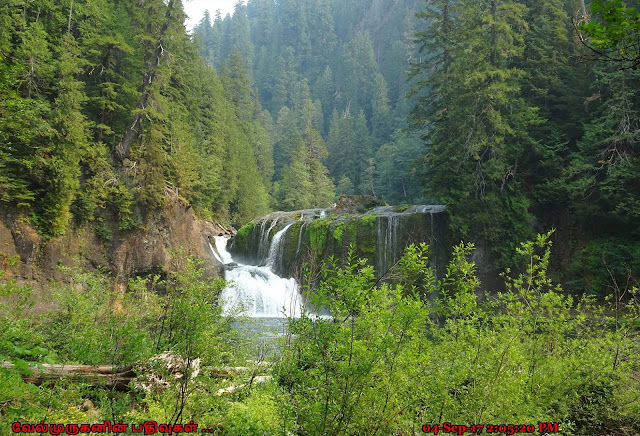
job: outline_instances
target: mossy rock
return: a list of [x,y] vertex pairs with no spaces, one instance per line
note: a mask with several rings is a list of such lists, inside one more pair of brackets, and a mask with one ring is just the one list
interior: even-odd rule
[[255,222],[250,222],[238,230],[233,240],[233,251],[236,253],[240,253],[247,254],[249,250],[249,246],[252,234],[255,227]]
[[308,229],[309,241],[311,249],[314,253],[321,255],[326,247],[331,220],[324,218],[314,220],[309,226]]
[[375,226],[376,219],[377,219],[376,215],[365,215],[360,218],[359,222],[360,226],[368,226],[372,228]]
[[346,223],[342,222],[335,226],[333,230],[333,237],[335,240],[338,246],[342,246],[342,237],[344,232],[346,228]]
[[306,218],[299,212],[287,212],[275,213],[250,223],[239,230],[232,248],[232,254],[242,261],[252,262],[264,260],[264,253],[257,253],[260,242],[260,231],[267,229],[260,225],[263,221],[268,224],[275,219],[279,220],[268,236],[269,239],[285,226],[290,225],[283,242],[281,264],[277,273],[281,275],[295,274],[306,261],[317,266],[332,256],[342,262],[346,260],[352,246],[356,257],[367,259],[371,265],[378,265],[382,241],[377,241],[378,233],[382,227],[389,225],[389,217],[401,215],[401,223],[397,228],[397,235],[394,239],[393,259],[400,256],[403,248],[412,243],[426,242],[432,246],[433,260],[439,264],[438,271],[444,271],[443,264],[447,257],[446,247],[448,243],[446,216],[439,211],[435,213],[425,212],[409,213],[407,208],[402,212],[391,212],[388,208],[378,213],[368,213],[364,215],[346,214],[330,215],[315,219],[307,212]]
[[335,208],[334,207],[334,212],[341,214],[349,213],[353,214],[358,213],[363,213],[377,206],[383,206],[384,204],[374,197],[367,195],[341,195]]

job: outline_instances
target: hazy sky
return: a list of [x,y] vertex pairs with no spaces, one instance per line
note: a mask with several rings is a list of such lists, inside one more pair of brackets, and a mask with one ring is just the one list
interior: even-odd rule
[[214,18],[216,10],[220,9],[223,18],[228,13],[232,13],[235,5],[238,0],[183,0],[184,10],[189,17],[186,22],[187,29],[191,30],[202,18],[205,10],[209,9],[212,19]]

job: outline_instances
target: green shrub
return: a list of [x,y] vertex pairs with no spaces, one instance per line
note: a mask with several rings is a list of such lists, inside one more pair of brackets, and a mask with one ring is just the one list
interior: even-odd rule
[[640,367],[638,330],[633,321],[640,318],[637,295],[631,290],[631,304],[613,300],[610,307],[597,306],[590,300],[573,300],[547,277],[550,251],[550,233],[521,245],[516,252],[526,260],[522,274],[505,273],[507,291],[485,300],[478,299],[479,283],[471,257],[473,245],[456,246],[444,278],[435,285],[426,257],[427,247],[409,247],[398,266],[396,285],[378,283],[369,264],[351,257],[347,265],[339,268],[333,259],[324,270],[319,286],[309,297],[314,306],[327,308],[333,317],[320,319],[309,314],[290,320],[290,335],[283,347],[283,357],[276,370],[277,381],[287,401],[289,424],[313,434],[409,434],[424,423],[441,424],[445,422],[512,423],[560,422],[560,434],[638,434],[640,410],[635,375]]
[[374,227],[376,220],[377,216],[375,215],[363,215],[360,219],[360,224],[363,226],[368,226],[372,228]]
[[343,223],[338,224],[333,231],[333,237],[337,242],[337,246],[341,248],[342,242],[342,237],[344,232],[346,228],[346,225],[343,221]]

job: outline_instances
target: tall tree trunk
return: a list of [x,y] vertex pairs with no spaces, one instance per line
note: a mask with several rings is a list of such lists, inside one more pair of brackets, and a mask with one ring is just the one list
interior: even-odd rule
[[[157,41],[155,45],[154,56],[149,67],[143,76],[142,93],[136,109],[141,110],[145,108],[149,97],[148,89],[152,84],[155,77],[156,69],[160,63],[160,59],[164,53],[163,42],[163,38],[170,23],[171,17],[171,12],[173,7],[174,1],[170,0],[167,6],[167,10],[165,14],[165,21],[162,26]],[[125,132],[121,141],[116,147],[116,156],[121,163],[129,154],[129,151],[133,141],[139,132],[137,131],[143,116],[139,110],[133,117],[129,127]]]
[[585,2],[585,0],[581,0],[582,16],[582,20],[586,23],[588,23],[589,19],[587,10]]
[[67,35],[71,33],[72,16],[73,8],[73,0],[72,0],[70,6],[70,8],[68,20]]
[[447,74],[449,69],[450,59],[450,55],[449,50],[448,41],[450,30],[449,4],[447,0],[444,5],[443,12],[443,30],[444,38],[448,42],[444,44],[443,51],[443,71],[445,78],[445,82],[447,79]]

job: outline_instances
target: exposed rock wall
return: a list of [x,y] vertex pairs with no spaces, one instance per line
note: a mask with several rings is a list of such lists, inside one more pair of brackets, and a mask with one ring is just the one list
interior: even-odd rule
[[145,228],[132,231],[119,231],[113,228],[111,235],[107,240],[99,238],[94,230],[88,225],[71,230],[64,236],[46,239],[39,235],[26,217],[15,210],[0,210],[0,260],[6,264],[11,256],[19,256],[20,264],[10,270],[9,275],[20,283],[29,283],[36,289],[43,290],[50,281],[66,281],[67,275],[59,266],[76,266],[92,270],[100,269],[110,272],[118,282],[123,283],[130,277],[136,275],[163,274],[169,270],[174,253],[182,249],[187,254],[203,259],[206,272],[213,277],[221,275],[221,266],[212,259],[208,237],[221,234],[231,234],[231,230],[210,221],[197,218],[189,204],[178,196],[172,196],[162,210],[151,217]]
[[[265,263],[270,240],[276,232],[290,225],[282,239],[283,246],[278,250],[278,257],[274,263],[275,271],[284,276],[296,276],[303,262],[318,263],[332,256],[345,262],[352,246],[355,256],[368,259],[369,263],[375,267],[378,275],[383,274],[398,260],[406,246],[412,243],[427,242],[431,248],[431,261],[437,277],[443,275],[451,245],[448,239],[448,225],[444,206],[436,206],[376,207],[363,213],[345,213],[345,208],[303,210],[291,212],[276,212],[255,220],[239,230],[231,246],[233,257],[244,263],[257,264]],[[350,203],[348,211],[361,210]]]

